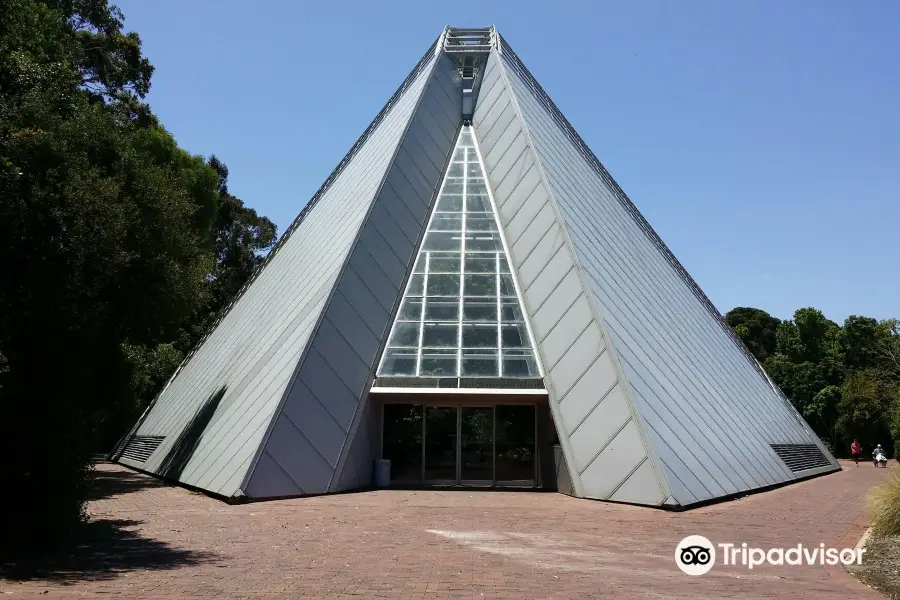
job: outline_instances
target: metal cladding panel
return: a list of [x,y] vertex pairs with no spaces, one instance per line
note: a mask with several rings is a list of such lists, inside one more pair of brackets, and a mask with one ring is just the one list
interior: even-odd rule
[[[417,248],[461,119],[461,93],[455,68],[445,55],[409,89],[402,119],[395,120],[399,144],[380,170],[383,183],[363,220],[359,233],[303,360],[263,448],[259,476],[255,470],[248,476],[247,493],[256,499],[302,494],[315,494],[364,487],[371,483],[373,461],[379,450],[377,411],[369,409],[368,391],[395,312]],[[271,475],[273,462],[288,478]]]
[[[426,85],[435,59],[432,55],[417,66],[417,73],[317,200],[316,204],[281,242],[278,249],[205,340],[177,372],[133,433],[166,436],[164,441],[142,467],[146,470],[226,497],[238,493],[279,404],[338,281],[368,213]],[[354,341],[371,353],[378,339],[366,340],[361,334]],[[290,429],[282,426],[276,429],[280,436]],[[285,481],[284,477],[267,477],[269,481]],[[347,309],[335,303],[336,310]]]
[[381,442],[381,414],[378,406],[369,401],[361,403],[359,422],[347,452],[347,457],[341,469],[339,477],[332,487],[333,491],[339,491],[363,488],[371,486],[373,474],[373,460],[380,456]]
[[[648,455],[642,442],[635,446],[633,432],[638,431],[597,318],[588,305],[587,294],[559,215],[555,210],[496,53],[488,59],[485,81],[472,119],[510,255],[510,260],[535,337],[551,410],[575,496],[605,499],[627,483],[640,464],[647,464]],[[643,504],[661,504],[666,495],[654,477],[652,486],[633,484],[628,489],[641,489]],[[613,469],[604,469],[609,465],[619,465]]]
[[[513,95],[555,204],[592,296],[653,447],[675,500],[683,505],[792,480],[796,477],[770,448],[770,443],[816,443],[830,456],[798,414],[752,362],[662,250],[654,242],[614,188],[567,134],[563,121],[515,57],[504,49],[502,63]],[[639,464],[619,496],[635,501],[636,482],[648,480],[644,466]]]

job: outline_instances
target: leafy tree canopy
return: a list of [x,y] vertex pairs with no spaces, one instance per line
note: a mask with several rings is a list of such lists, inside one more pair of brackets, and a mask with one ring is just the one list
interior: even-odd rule
[[781,321],[762,310],[748,307],[737,307],[728,312],[725,316],[726,321],[735,331],[751,352],[759,361],[763,361],[776,352],[776,331]]
[[816,308],[801,308],[794,313],[793,319],[781,322],[759,309],[739,307],[726,314],[726,321],[762,363],[768,373],[820,437],[839,455],[846,454],[849,443],[857,437],[863,445],[884,444],[888,449],[895,447],[900,454],[900,443],[894,443],[900,433],[900,328],[896,320],[882,321],[852,314],[841,326],[829,320]]
[[0,0],[0,240],[0,443],[6,457],[0,475],[16,495],[1,524],[10,548],[22,550],[65,534],[81,519],[91,453],[109,447],[171,374],[183,356],[233,297],[275,239],[275,226],[228,192],[225,163],[184,152],[142,101],[149,90],[153,67],[142,54],[139,35],[123,30],[123,13],[105,0]]

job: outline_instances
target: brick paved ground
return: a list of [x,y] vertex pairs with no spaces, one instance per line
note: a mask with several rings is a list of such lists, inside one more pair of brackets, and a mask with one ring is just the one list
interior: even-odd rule
[[702,534],[714,541],[731,541],[763,547],[803,544],[853,547],[866,526],[862,499],[870,486],[883,479],[888,471],[849,464],[843,472],[734,501],[678,513],[581,500],[550,493],[442,491],[383,491],[233,506],[109,465],[99,466],[98,498],[90,503],[91,534],[77,554],[48,566],[39,578],[20,583],[0,578],[0,591],[8,598],[85,598],[119,596],[126,598],[633,598],[881,598],[878,594],[853,579],[842,567],[771,567],[748,570],[718,566],[706,576],[691,578],[678,571],[673,560],[675,544],[687,534]]

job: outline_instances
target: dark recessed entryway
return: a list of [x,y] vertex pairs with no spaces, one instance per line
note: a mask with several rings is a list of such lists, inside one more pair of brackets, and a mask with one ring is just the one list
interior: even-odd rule
[[537,408],[536,404],[476,404],[468,403],[387,404],[383,404],[382,457],[391,461],[391,484],[406,484],[535,487],[538,481],[538,449]]

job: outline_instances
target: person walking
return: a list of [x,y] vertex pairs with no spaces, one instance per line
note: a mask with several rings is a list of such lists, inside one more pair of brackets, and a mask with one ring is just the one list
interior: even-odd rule
[[854,439],[852,443],[850,448],[852,457],[856,465],[858,466],[858,462],[861,451],[861,447],[858,440]]

